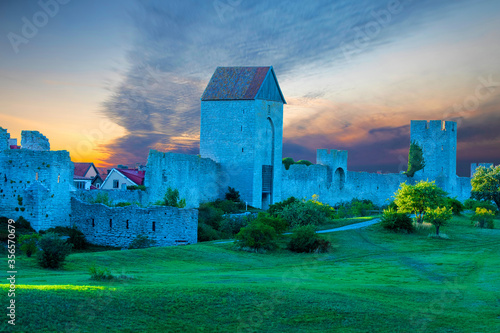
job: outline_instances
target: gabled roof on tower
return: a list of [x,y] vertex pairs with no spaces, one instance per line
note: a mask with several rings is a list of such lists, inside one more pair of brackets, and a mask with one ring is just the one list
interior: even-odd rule
[[260,99],[276,101],[286,104],[286,102],[280,88],[272,66],[266,67],[218,67],[214,73],[201,98],[202,101],[225,100],[249,100]]

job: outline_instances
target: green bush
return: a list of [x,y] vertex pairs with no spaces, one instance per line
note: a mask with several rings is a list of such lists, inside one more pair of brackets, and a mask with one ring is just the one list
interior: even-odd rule
[[132,205],[132,203],[128,202],[120,202],[114,205],[116,207],[124,207]]
[[327,224],[331,221],[329,215],[330,215],[329,210],[322,206],[312,201],[300,202],[302,201],[298,201],[290,204],[284,207],[280,215],[287,224],[288,227],[292,227],[308,225],[320,225]]
[[231,187],[228,187],[228,191],[225,195],[225,199],[231,201],[236,202],[240,202],[241,200],[239,191],[236,191],[236,189]]
[[227,216],[223,217],[220,228],[219,229],[224,238],[230,238],[237,234],[241,229],[249,224],[256,219],[256,214],[248,214],[243,216]]
[[39,244],[40,250],[37,254],[38,263],[44,268],[53,268],[55,269],[61,267],[64,263],[66,257],[71,251],[73,245],[68,243],[62,239],[58,234],[52,233],[47,233],[40,237]]
[[482,228],[494,229],[494,219],[495,215],[494,211],[486,209],[486,208],[477,207],[474,214],[471,218],[471,221],[476,222],[475,226]]
[[89,267],[89,272],[91,276],[90,279],[93,280],[99,281],[108,280],[112,280],[114,277],[111,273],[108,268],[101,268],[94,266],[96,265],[91,265],[93,266]]
[[41,234],[48,233],[55,233],[61,236],[67,236],[69,237],[66,242],[72,244],[74,249],[86,249],[89,245],[85,238],[84,234],[79,230],[75,227],[62,227],[58,226],[58,227],[51,228],[40,232]]
[[109,196],[108,193],[104,192],[99,192],[94,199],[88,200],[91,202],[89,203],[98,204],[103,204],[107,206],[113,206],[112,201]]
[[474,199],[466,199],[463,204],[465,208],[465,209],[470,210],[475,210],[475,206],[478,201]]
[[288,250],[299,253],[312,253],[314,252],[319,253],[323,253],[328,251],[330,247],[330,242],[325,239],[317,233],[315,227],[310,225],[300,226],[294,229],[288,244]]
[[370,215],[370,211],[375,209],[376,207],[371,200],[354,198],[348,202],[342,202],[334,206],[335,210],[335,218],[344,218],[357,217],[368,216]]
[[34,233],[32,234],[21,235],[18,239],[19,245],[20,243],[20,249],[28,256],[26,257],[31,257],[32,254],[36,253],[38,249],[37,245],[40,238],[40,234]]
[[259,213],[257,218],[256,221],[260,222],[266,225],[273,227],[277,234],[281,234],[287,230],[288,229],[288,225],[286,221],[285,221],[281,218],[272,216],[268,214],[264,213]]
[[280,202],[274,203],[276,204],[271,204],[268,209],[268,213],[272,215],[273,216],[279,216],[284,208],[289,205],[299,200],[292,196],[285,200]]
[[155,203],[157,205],[168,206],[180,208],[184,208],[186,206],[186,202],[184,198],[180,200],[180,197],[178,189],[173,189],[169,186],[165,195],[163,199],[164,200],[160,200]]
[[139,249],[152,247],[156,245],[156,241],[152,239],[145,235],[137,235],[132,241],[129,245],[128,249]]
[[460,201],[455,198],[446,197],[446,206],[451,207],[454,215],[460,216],[462,211],[464,210],[464,206]]
[[402,213],[391,209],[383,210],[383,215],[381,219],[381,225],[386,229],[396,232],[403,232],[410,233],[414,231],[414,226],[413,226],[411,217],[406,213]]
[[219,208],[214,207],[211,203],[202,203],[198,209],[198,219],[199,223],[205,224],[210,226],[214,229],[219,230],[222,220],[223,210]]
[[476,208],[483,208],[487,210],[489,210],[496,214],[498,214],[498,210],[496,205],[495,205],[490,202],[486,201],[477,201],[475,205],[474,206],[474,211],[478,209]]
[[221,238],[220,232],[216,230],[211,226],[203,223],[198,223],[198,233],[197,231],[198,238],[198,242],[202,242],[216,240]]
[[268,250],[273,250],[277,248],[276,238],[277,238],[276,232],[274,228],[259,221],[255,220],[247,226],[241,229],[240,232],[236,235],[236,239],[235,244],[241,249],[247,249],[258,252]]
[[144,185],[133,185],[131,186],[127,186],[127,190],[137,190],[146,191],[146,186]]

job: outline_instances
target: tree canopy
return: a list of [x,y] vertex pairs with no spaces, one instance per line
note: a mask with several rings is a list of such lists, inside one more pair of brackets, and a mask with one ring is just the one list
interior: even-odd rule
[[395,195],[395,202],[398,208],[398,212],[411,213],[416,215],[417,222],[422,223],[424,215],[427,209],[434,209],[440,206],[444,206],[445,204],[446,192],[437,186],[433,180],[432,182],[426,181],[421,181],[414,185],[410,185],[405,182],[401,184]]
[[413,177],[415,173],[416,172],[423,169],[425,167],[425,163],[423,155],[423,151],[422,147],[415,142],[412,142],[410,145],[408,161],[408,168],[406,172],[404,173],[409,177]]
[[476,170],[471,181],[472,188],[471,197],[478,200],[493,201],[497,206],[500,210],[500,165],[494,167],[486,168],[482,166],[476,169]]

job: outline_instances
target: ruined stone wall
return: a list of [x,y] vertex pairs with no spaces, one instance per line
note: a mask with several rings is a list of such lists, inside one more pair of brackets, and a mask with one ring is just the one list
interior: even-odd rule
[[149,202],[148,197],[146,191],[138,190],[111,190],[100,189],[96,190],[81,190],[73,192],[71,195],[85,202],[90,203],[97,198],[98,195],[103,194],[107,195],[110,200],[113,204],[124,202],[135,203],[146,206]]
[[168,187],[179,190],[180,197],[186,199],[187,208],[198,207],[201,202],[212,201],[223,196],[227,189],[227,179],[222,176],[219,165],[212,160],[207,158],[202,158],[196,155],[190,155],[171,153],[166,153],[150,150],[148,158],[147,171],[145,175],[145,185],[147,188],[148,199],[150,203],[163,199],[167,191]]
[[37,231],[57,226],[69,226],[69,218],[71,213],[70,200],[70,187],[73,182],[73,164],[67,151],[34,151],[26,149],[14,150],[0,150],[0,215],[16,219],[22,216],[31,223],[32,227]]
[[9,145],[10,135],[7,131],[7,130],[0,127],[0,151],[1,151],[9,149]]
[[342,184],[331,180],[328,166],[322,165],[313,165],[309,166],[301,165],[291,165],[288,171],[283,168],[282,192],[283,190],[282,200],[291,196],[309,199],[315,194],[319,196],[319,201],[333,205],[345,201],[349,201],[355,198],[372,200],[375,204],[380,206],[388,204],[401,182],[407,181],[407,177],[400,174],[381,174],[362,172],[353,172],[347,171],[346,182]]
[[144,235],[156,241],[158,246],[167,246],[193,244],[197,242],[198,211],[194,209],[181,209],[172,207],[156,206],[146,208],[140,208],[134,205],[125,207],[109,207],[102,204],[89,204],[72,197],[71,202],[72,215],[71,224],[83,232],[87,240],[93,244],[120,247],[127,247],[139,235]]
[[25,149],[37,151],[50,151],[50,144],[48,139],[44,135],[37,131],[22,131],[21,136],[22,136],[21,141],[21,148]]

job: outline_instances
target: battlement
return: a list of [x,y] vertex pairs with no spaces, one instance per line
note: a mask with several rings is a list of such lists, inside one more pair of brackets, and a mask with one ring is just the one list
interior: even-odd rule
[[22,149],[25,149],[39,151],[50,151],[50,144],[48,138],[46,137],[38,131],[27,131],[23,130],[21,134],[21,145]]
[[317,156],[316,160],[317,164],[328,165],[332,166],[335,165],[347,165],[347,163],[348,151],[344,150],[326,149],[317,149]]
[[0,151],[6,150],[9,149],[9,144],[10,134],[6,131],[8,130],[1,127],[0,128]]
[[411,120],[411,133],[420,132],[435,132],[433,133],[442,132],[456,132],[456,122],[451,121],[435,120],[425,121],[427,120]]

